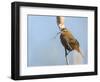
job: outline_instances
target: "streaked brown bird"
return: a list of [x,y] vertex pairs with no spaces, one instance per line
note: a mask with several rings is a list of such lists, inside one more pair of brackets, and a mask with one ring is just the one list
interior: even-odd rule
[[67,28],[65,28],[64,23],[64,19],[60,17],[57,17],[57,22],[60,29],[60,34],[61,32],[60,37],[60,39],[63,46],[65,50],[65,54],[67,65],[68,63],[67,56],[70,51],[75,50],[80,53],[81,56],[82,54],[80,50],[80,46],[78,41],[77,40]]
[[[72,32],[69,32],[66,28],[62,28],[64,29],[61,29],[61,33],[60,38],[61,42],[65,49],[65,57],[67,58],[68,53],[73,50],[75,50],[79,52],[81,54],[79,42],[75,39],[71,33]],[[68,61],[66,59],[66,61],[68,65]]]

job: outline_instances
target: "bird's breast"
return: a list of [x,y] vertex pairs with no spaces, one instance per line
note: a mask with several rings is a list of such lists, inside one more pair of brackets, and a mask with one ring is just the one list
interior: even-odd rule
[[67,40],[71,40],[74,39],[74,38],[70,32],[63,32],[62,34],[61,32],[61,37],[62,37]]

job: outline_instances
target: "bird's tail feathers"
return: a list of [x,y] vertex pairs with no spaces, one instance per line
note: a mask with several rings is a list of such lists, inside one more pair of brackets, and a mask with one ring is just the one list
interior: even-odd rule
[[82,57],[83,59],[84,57],[83,53],[81,49],[82,48],[79,48],[79,52]]

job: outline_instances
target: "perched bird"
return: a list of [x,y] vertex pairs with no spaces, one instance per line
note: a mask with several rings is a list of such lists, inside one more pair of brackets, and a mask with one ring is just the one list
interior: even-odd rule
[[63,46],[65,50],[65,56],[67,64],[68,64],[68,61],[67,56],[69,53],[70,52],[75,50],[79,53],[80,53],[81,56],[83,57],[83,56],[80,50],[80,45],[78,41],[77,40],[67,28],[65,28],[64,21],[64,17],[62,16],[57,16],[57,24],[60,30],[59,34],[60,32],[60,39]]
[[[80,50],[80,46],[79,43],[74,37],[70,31],[66,28],[62,28],[61,31],[60,38],[61,42],[64,47],[65,51],[65,57],[67,57],[68,53],[73,50],[75,50],[80,53],[81,56],[83,56]],[[68,64],[67,58],[66,60],[67,64]]]

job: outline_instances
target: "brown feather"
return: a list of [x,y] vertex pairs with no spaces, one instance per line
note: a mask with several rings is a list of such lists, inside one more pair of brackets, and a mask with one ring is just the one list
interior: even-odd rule
[[79,53],[80,51],[79,46],[79,42],[75,39],[71,32],[69,31],[65,28],[63,29],[65,30],[62,30],[60,37],[62,45],[64,46],[64,48],[70,51],[71,51],[71,50],[68,46],[68,44],[71,46],[72,50],[77,50]]

